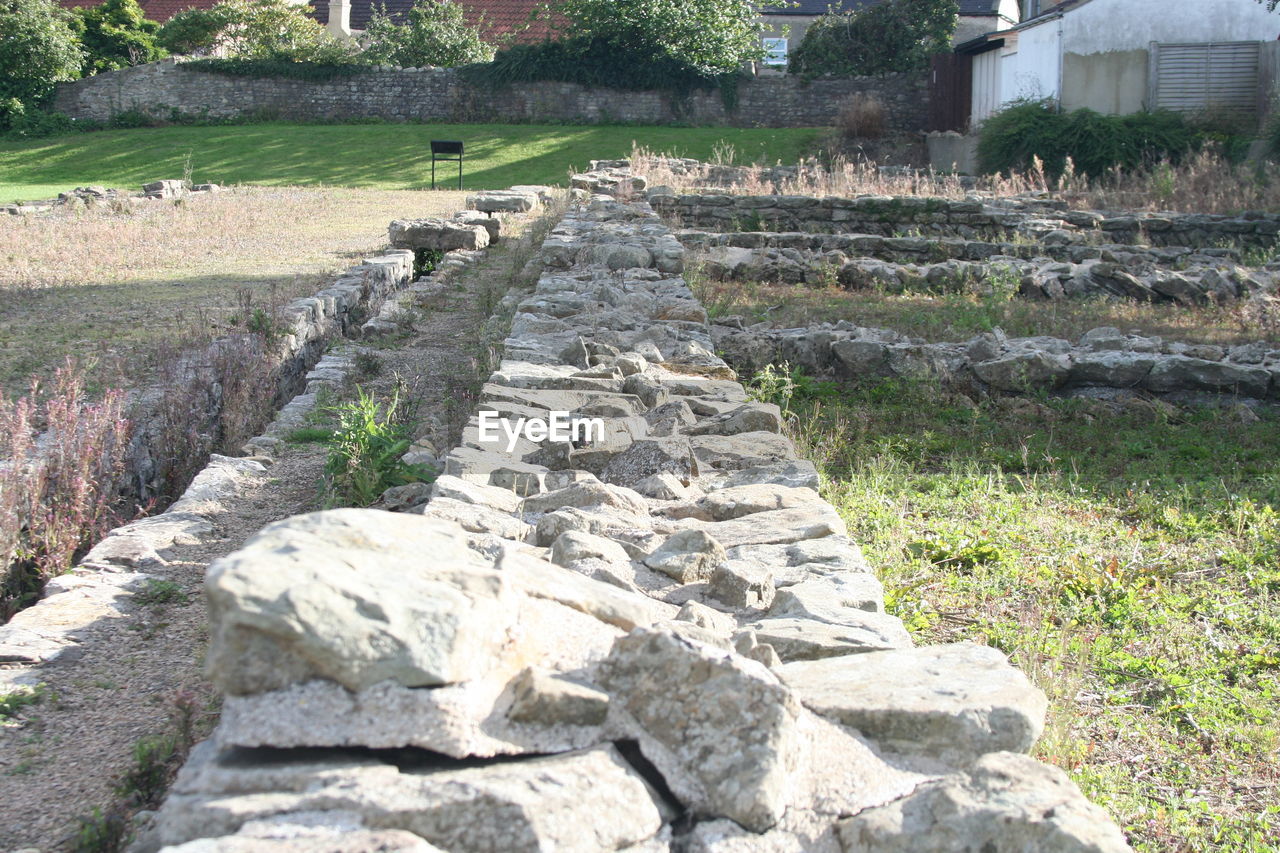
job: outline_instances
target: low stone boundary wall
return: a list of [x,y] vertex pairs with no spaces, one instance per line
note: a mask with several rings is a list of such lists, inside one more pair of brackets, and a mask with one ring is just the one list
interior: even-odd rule
[[[278,837],[390,850],[942,851],[1010,846],[1045,851],[1127,851],[1122,834],[1063,774],[1025,756],[1041,730],[1046,698],[995,649],[968,644],[915,648],[898,620],[884,613],[882,590],[836,512],[817,495],[817,473],[781,434],[778,408],[751,401],[714,349],[705,314],[681,278],[682,249],[646,206],[597,197],[571,213],[543,244],[544,271],[533,294],[519,300],[502,364],[484,387],[480,409],[420,516],[359,509],[315,513],[272,525],[210,569],[206,585],[211,614],[210,674],[227,696],[219,729],[188,759],[141,850],[252,847]],[[528,432],[495,442],[485,437],[490,418],[512,427],[557,413],[602,425],[590,438],[541,442]]]
[[824,285],[837,283],[849,289],[873,288],[891,292],[962,292],[990,294],[998,287],[1023,296],[1053,300],[1082,297],[1103,297],[1193,305],[1222,304],[1276,292],[1280,279],[1280,265],[1264,268],[1240,267],[1240,253],[1233,249],[1142,248],[1124,245],[1101,246],[1066,243],[1005,243],[913,237],[753,233],[717,234],[685,230],[676,234],[684,245],[699,248],[703,273],[714,279],[762,281]]
[[104,121],[126,110],[139,109],[164,117],[172,110],[215,118],[262,116],[305,121],[337,121],[364,118],[426,122],[532,122],[686,124],[750,127],[823,127],[832,125],[841,101],[857,93],[873,94],[884,104],[890,129],[908,132],[922,131],[928,123],[928,88],[923,74],[892,74],[879,77],[802,79],[782,74],[742,79],[734,107],[728,110],[720,91],[694,91],[681,98],[659,91],[634,92],[591,88],[569,83],[535,82],[494,89],[471,86],[452,69],[401,69],[381,68],[321,82],[223,75],[197,71],[169,59],[60,84],[53,108],[74,118]]
[[712,329],[716,346],[737,368],[752,369],[784,362],[821,373],[856,379],[937,379],[982,393],[1020,393],[1053,392],[1097,395],[1110,391],[1139,392],[1176,396],[1227,395],[1246,401],[1280,401],[1280,350],[1265,341],[1229,347],[1187,344],[1122,332],[1114,327],[1100,327],[1083,334],[1077,343],[1054,337],[1009,338],[1001,333],[986,333],[960,343],[927,343],[887,329],[861,327],[845,322],[798,329],[743,328],[740,319],[726,318]]
[[1232,217],[1202,214],[1128,214],[1112,216],[1099,212],[1066,210],[1064,205],[1034,201],[1025,205],[995,204],[977,196],[964,200],[908,196],[865,196],[850,198],[785,195],[735,195],[713,192],[677,194],[666,188],[656,186],[649,191],[649,202],[659,214],[684,226],[725,231],[810,231],[894,236],[904,230],[969,239],[998,238],[1019,234],[1042,235],[1054,230],[1095,233],[1100,242],[1122,244],[1146,243],[1155,246],[1179,246],[1201,249],[1227,245],[1272,247],[1280,234],[1280,213],[1255,211]]

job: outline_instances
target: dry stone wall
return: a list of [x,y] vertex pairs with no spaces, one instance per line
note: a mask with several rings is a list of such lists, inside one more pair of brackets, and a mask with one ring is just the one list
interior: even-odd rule
[[872,94],[886,105],[890,128],[907,132],[922,131],[928,123],[928,90],[923,74],[893,74],[880,77],[817,79],[809,82],[783,75],[746,78],[740,83],[735,108],[727,109],[720,91],[695,91],[682,98],[658,91],[638,92],[591,88],[572,83],[530,82],[493,89],[464,83],[452,69],[376,69],[321,82],[274,78],[238,77],[194,71],[170,60],[92,76],[59,86],[54,108],[74,118],[104,121],[121,112],[138,108],[165,117],[171,109],[212,118],[268,116],[289,120],[324,121],[378,118],[390,121],[463,122],[680,123],[750,127],[829,127],[842,100],[858,92]]
[[965,342],[932,343],[885,329],[861,327],[847,321],[796,329],[771,329],[766,324],[745,328],[739,318],[725,318],[712,329],[717,349],[739,368],[752,369],[783,362],[819,373],[859,380],[900,379],[936,379],[982,394],[1019,394],[1049,392],[1086,396],[1112,396],[1112,392],[1163,394],[1194,401],[1206,395],[1226,395],[1237,401],[1280,402],[1280,350],[1265,341],[1228,347],[1204,344],[1187,344],[1101,326],[1083,334],[1077,342],[1049,336],[1011,338],[998,331],[979,335]]
[[[968,644],[916,648],[898,620],[885,613],[881,587],[835,511],[817,494],[818,474],[782,434],[778,408],[752,401],[715,350],[706,315],[682,279],[683,249],[647,206],[597,195],[573,210],[545,241],[537,289],[507,301],[515,313],[502,362],[483,389],[481,405],[421,515],[338,509],[269,525],[240,551],[212,565],[206,583],[211,619],[210,674],[226,695],[221,725],[193,753],[139,850],[209,851],[288,849],[651,851],[946,851],[957,850],[1127,851],[1122,833],[1063,774],[1026,756],[1044,724],[1045,697],[995,649]],[[576,441],[488,440],[484,423],[551,418],[555,411],[577,422],[598,418],[602,431]]]
[[687,229],[676,232],[683,245],[697,250],[702,272],[713,279],[825,285],[836,283],[848,289],[871,288],[888,292],[962,292],[992,294],[1000,287],[1008,291],[1002,294],[1053,300],[1086,297],[1099,297],[1190,305],[1223,304],[1275,293],[1280,285],[1280,262],[1252,268],[1243,266],[1239,249],[1216,247],[1160,247],[1072,242],[1066,232],[1023,236],[1017,243],[913,236],[886,237],[874,235],[749,232],[711,233]]
[[1032,198],[993,199],[975,195],[963,200],[910,196],[817,197],[798,195],[731,195],[713,191],[678,194],[667,187],[655,187],[649,193],[649,202],[660,215],[690,227],[722,231],[754,230],[795,231],[893,236],[906,229],[932,236],[960,237],[970,240],[1063,232],[1054,238],[1068,243],[1085,238],[1111,244],[1145,243],[1154,246],[1213,246],[1221,244],[1271,247],[1280,233],[1280,213],[1250,210],[1237,215],[1129,213],[1114,215],[1099,212],[1069,210],[1062,201]]

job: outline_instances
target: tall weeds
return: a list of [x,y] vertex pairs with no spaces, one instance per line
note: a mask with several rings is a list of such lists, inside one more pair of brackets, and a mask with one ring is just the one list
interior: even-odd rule
[[80,550],[118,521],[115,510],[124,472],[130,433],[123,392],[113,388],[90,402],[86,391],[84,369],[71,358],[58,370],[48,391],[34,382],[29,393],[15,401],[0,395],[0,574],[0,617],[7,618],[37,593],[45,580],[69,568]]
[[1127,171],[1115,169],[1093,180],[1085,179],[1068,160],[1066,172],[1056,180],[1048,178],[1042,165],[1004,175],[987,175],[971,180],[932,171],[884,171],[871,161],[803,159],[794,170],[760,165],[729,166],[723,163],[692,166],[637,146],[631,154],[634,171],[647,177],[651,186],[664,185],[682,191],[714,186],[745,194],[789,194],[819,196],[898,195],[963,199],[977,192],[985,196],[1013,196],[1031,193],[1062,199],[1075,209],[1161,211],[1230,215],[1249,210],[1274,210],[1280,208],[1280,167],[1270,164],[1232,164],[1215,151],[1204,150],[1176,165],[1167,161],[1142,169]]

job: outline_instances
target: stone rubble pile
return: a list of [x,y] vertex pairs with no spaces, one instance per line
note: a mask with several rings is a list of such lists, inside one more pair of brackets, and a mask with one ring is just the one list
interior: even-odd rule
[[747,327],[739,316],[717,319],[712,335],[717,349],[734,365],[745,370],[783,362],[819,373],[855,379],[934,378],[979,393],[1022,393],[1046,391],[1105,397],[1109,391],[1138,391],[1196,399],[1197,394],[1227,395],[1255,401],[1280,399],[1280,350],[1265,341],[1227,347],[1166,341],[1159,337],[1123,332],[1111,326],[1086,331],[1077,342],[1046,336],[1012,338],[997,330],[959,343],[930,343],[887,329],[861,327],[847,321],[804,328],[774,329],[767,322]]
[[126,190],[96,186],[78,187],[68,192],[61,193],[54,199],[19,202],[3,206],[9,215],[26,215],[36,213],[46,213],[58,208],[69,207],[94,207],[98,205],[111,203],[132,205],[145,203],[150,200],[172,199],[190,196],[220,192],[223,187],[211,183],[193,184],[180,180],[162,180],[144,184],[139,195]]
[[1111,215],[1102,212],[1069,210],[1060,202],[1029,198],[993,200],[975,192],[962,201],[935,197],[867,195],[853,198],[788,195],[735,195],[714,191],[680,194],[668,187],[650,187],[647,200],[661,216],[690,227],[722,231],[759,230],[766,224],[770,231],[798,231],[893,236],[904,229],[915,230],[925,235],[999,240],[1019,234],[1035,239],[1059,231],[1069,240],[1105,244],[1206,247],[1221,245],[1272,247],[1280,233],[1280,213],[1248,210],[1235,216],[1165,213],[1127,213]]
[[1125,245],[1093,245],[1071,241],[1075,234],[1051,232],[1040,242],[1007,243],[967,240],[959,238],[887,237],[872,235],[746,232],[719,234],[684,229],[676,235],[686,247],[700,250],[703,273],[716,280],[744,280],[821,285],[836,283],[850,289],[875,288],[891,292],[990,292],[993,279],[1023,296],[1052,300],[1079,297],[1102,297],[1192,305],[1219,304],[1275,292],[1280,284],[1280,263],[1273,262],[1264,268],[1241,267],[1239,251],[1230,248],[1144,247]]
[[[752,401],[717,354],[706,315],[682,279],[682,247],[647,206],[598,196],[572,210],[543,244],[543,272],[533,293],[510,298],[515,313],[503,360],[482,391],[480,407],[420,515],[338,509],[277,522],[209,569],[210,675],[226,696],[220,727],[190,757],[139,850],[200,851],[280,850],[619,851],[1127,851],[1122,833],[1061,772],[1026,757],[1042,728],[1046,699],[998,650],[969,644],[915,648],[899,620],[884,613],[882,589],[838,515],[817,493],[818,474],[783,435],[777,407]],[[542,442],[514,425],[556,420],[555,412],[593,432]],[[493,420],[517,434],[485,434]]]

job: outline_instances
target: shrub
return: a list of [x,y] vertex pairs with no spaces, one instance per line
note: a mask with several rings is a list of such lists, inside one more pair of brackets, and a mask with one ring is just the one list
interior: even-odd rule
[[886,111],[881,101],[873,95],[857,93],[844,101],[837,115],[836,124],[841,135],[848,139],[863,138],[878,138],[884,135],[886,127]]
[[746,0],[562,0],[554,10],[563,17],[562,31],[577,38],[606,40],[625,55],[675,63],[686,66],[704,75],[717,75],[735,72],[746,62],[763,58],[762,25],[754,5]]
[[810,75],[827,74],[859,76],[911,70],[924,66],[931,54],[947,49],[958,20],[959,6],[957,0],[885,0],[848,13],[828,13],[812,23],[789,60],[789,71]]
[[136,0],[105,0],[100,5],[75,8],[73,22],[79,37],[84,54],[81,72],[86,75],[137,65],[162,58],[166,53],[155,41],[161,24],[146,19],[144,11]]
[[466,23],[462,7],[451,0],[417,0],[409,12],[405,24],[397,24],[383,11],[375,11],[361,41],[364,47],[360,58],[373,64],[390,64],[405,67],[437,66],[448,67],[490,61],[494,55],[494,48],[483,41],[478,29]]
[[1095,179],[1115,170],[1131,170],[1167,159],[1174,164],[1200,147],[1205,136],[1178,114],[1167,111],[1137,113],[1124,116],[1104,116],[1088,109],[1063,113],[1044,101],[1015,103],[987,119],[981,126],[978,151],[982,171],[1006,173],[1033,168],[1035,159],[1042,162],[1045,173],[1054,181],[1062,175],[1069,157],[1077,171]]
[[46,101],[57,82],[72,80],[79,76],[83,54],[69,22],[69,15],[50,0],[0,0],[0,127],[5,127],[17,116],[23,115]]
[[207,9],[188,9],[173,16],[161,29],[157,37],[161,46],[174,53],[193,54],[219,50],[231,59],[280,60],[334,64],[351,61],[355,48],[333,37],[301,7],[282,0],[224,0]]

